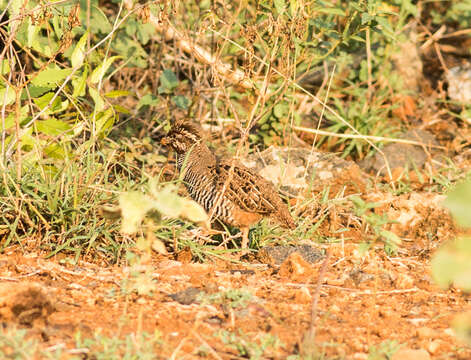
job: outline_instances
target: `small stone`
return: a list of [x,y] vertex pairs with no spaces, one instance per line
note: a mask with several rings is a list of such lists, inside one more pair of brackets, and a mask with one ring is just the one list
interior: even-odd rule
[[427,349],[430,354],[432,354],[432,355],[437,353],[441,346],[441,341],[437,339],[437,340],[432,341],[428,344]]
[[299,253],[293,253],[286,259],[280,267],[279,274],[282,277],[289,278],[292,280],[305,280],[314,276],[314,270],[312,266],[307,262],[303,258]]
[[471,101],[471,68],[469,64],[465,66],[457,66],[450,69],[449,70],[446,76],[448,83],[448,94],[451,99],[455,101],[463,102],[467,102]]
[[87,305],[92,306],[94,306],[96,303],[96,299],[91,297],[89,298],[87,298],[86,301]]
[[417,349],[403,348],[398,351],[392,356],[391,360],[429,360],[431,359],[430,355],[426,350],[422,349]]
[[365,350],[365,344],[362,343],[361,340],[357,339],[353,339],[352,342],[352,349],[358,352],[361,352]]
[[408,289],[413,287],[414,283],[414,279],[410,276],[406,274],[399,273],[398,275],[395,283],[397,288],[400,289]]
[[299,289],[296,290],[295,295],[295,299],[296,303],[307,303],[311,302],[312,299],[308,289],[304,286]]
[[282,264],[290,255],[296,252],[301,255],[304,260],[312,264],[319,262],[323,256],[323,252],[316,247],[306,244],[301,245],[293,246],[270,246],[264,247],[258,251],[256,257],[260,262],[268,264],[272,266],[278,266]]
[[436,332],[435,330],[428,327],[421,327],[417,329],[416,332],[417,337],[422,338],[432,338],[436,336]]
[[337,277],[327,275],[325,281],[328,285],[337,286],[342,286],[344,285],[347,278],[348,278],[348,274],[345,274],[339,278]]
[[334,313],[336,313],[340,312],[340,308],[336,305],[334,304],[330,307],[330,311]]
[[197,302],[198,295],[204,292],[198,288],[190,287],[182,291],[172,294],[168,295],[169,297],[183,305],[189,305],[193,303]]

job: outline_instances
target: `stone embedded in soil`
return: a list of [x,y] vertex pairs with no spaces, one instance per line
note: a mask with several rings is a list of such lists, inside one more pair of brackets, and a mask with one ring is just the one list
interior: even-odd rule
[[[412,171],[416,168],[421,169],[430,155],[421,147],[414,145],[399,143],[392,143],[385,146],[382,150],[383,154],[378,153],[373,157],[360,161],[359,165],[363,170],[384,176],[388,174],[384,157],[386,157],[390,168],[392,172],[398,169],[408,169]],[[433,134],[421,129],[413,129],[398,137],[401,138],[416,141],[423,143],[427,146],[430,145],[439,145]]]
[[313,246],[306,244],[301,245],[293,246],[269,246],[261,248],[258,252],[256,256],[257,260],[263,263],[268,264],[272,266],[280,266],[291,254],[296,253],[302,256],[303,259],[309,263],[313,264],[319,262],[323,258],[324,254],[320,250]]
[[354,162],[342,159],[334,154],[328,153],[324,153],[304,148],[282,148],[273,146],[260,153],[252,154],[246,159],[241,161],[244,165],[254,170],[262,176],[280,188],[281,191],[293,196],[301,195],[307,191],[315,192],[321,190],[327,186],[331,186],[331,192],[334,193],[341,189],[346,194],[362,192],[365,187],[365,180],[367,177]]
[[446,79],[448,83],[448,95],[452,100],[467,103],[471,102],[471,64],[468,63],[464,66],[456,66],[450,69],[446,74]]
[[197,288],[191,287],[188,288],[182,291],[168,295],[169,297],[183,305],[190,305],[190,304],[198,302],[198,297],[201,293],[205,293],[203,291]]
[[427,327],[421,327],[416,330],[416,336],[421,339],[426,338],[432,338],[436,336],[437,334],[437,333],[434,329]]
[[54,301],[46,288],[38,284],[26,282],[22,283],[12,283],[0,283],[0,320],[4,322],[14,322],[22,325],[33,326],[39,325],[43,326],[47,323],[49,315],[55,311]]
[[393,355],[392,360],[429,360],[431,359],[430,355],[426,350],[422,349],[415,349],[403,348],[398,351]]
[[303,281],[314,278],[316,274],[316,272],[312,265],[304,260],[302,256],[298,253],[294,251],[281,265],[278,274],[281,277],[288,278],[294,281]]
[[427,349],[430,354],[436,354],[441,347],[441,341],[437,339],[432,341],[428,344]]
[[365,273],[363,270],[359,269],[353,269],[348,275],[350,279],[352,279],[356,286],[364,282],[368,282],[369,281],[374,280],[375,277],[371,274]]

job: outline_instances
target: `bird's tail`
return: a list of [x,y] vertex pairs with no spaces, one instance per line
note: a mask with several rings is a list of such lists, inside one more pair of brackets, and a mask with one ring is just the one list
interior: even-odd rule
[[276,216],[280,223],[283,227],[291,229],[295,229],[297,226],[287,207],[285,206],[281,206],[278,211],[277,216]]

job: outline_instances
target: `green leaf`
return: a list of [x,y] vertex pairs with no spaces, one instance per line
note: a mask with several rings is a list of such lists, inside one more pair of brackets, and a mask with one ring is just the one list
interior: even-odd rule
[[432,273],[435,280],[441,287],[446,288],[453,284],[455,286],[467,292],[471,291],[471,237],[462,237],[455,240],[455,241],[444,246],[435,254],[431,261],[432,267]]
[[178,80],[175,74],[172,70],[168,69],[165,69],[162,73],[159,79],[161,85],[158,89],[159,93],[162,94],[168,94],[172,93],[175,88],[176,88],[178,84]]
[[288,115],[289,111],[289,105],[286,103],[279,103],[275,105],[273,111],[274,116],[278,118],[278,119],[282,119],[286,117]]
[[[206,223],[209,219],[208,215],[202,206],[194,201],[190,199],[184,199],[183,206],[180,216],[194,222],[199,223]],[[209,225],[206,226],[209,227]]]
[[125,58],[128,65],[144,68],[148,67],[147,60],[149,55],[139,43],[133,39],[129,38],[125,33],[120,33],[115,40],[112,45],[113,50],[118,54]]
[[111,129],[114,123],[115,119],[115,115],[113,111],[113,109],[109,108],[104,112],[99,114],[96,118],[96,133],[99,135],[107,135]]
[[155,209],[159,211],[163,215],[168,216],[174,218],[178,218],[181,213],[183,207],[183,203],[182,198],[177,195],[174,191],[174,186],[166,186],[161,190],[154,194],[155,199],[154,203]]
[[385,240],[389,245],[396,247],[400,245],[401,243],[401,239],[394,233],[390,231],[386,230],[380,230],[379,233]]
[[277,14],[282,14],[286,6],[286,5],[284,0],[274,0],[274,5],[277,12]]
[[28,47],[32,47],[37,35],[40,30],[40,27],[32,24],[31,19],[32,18],[28,18],[27,33],[27,45]]
[[131,95],[131,92],[126,90],[114,90],[105,94],[106,97],[111,98],[115,98],[120,97],[127,96]]
[[91,87],[89,87],[88,90],[90,95],[94,101],[95,105],[95,111],[98,112],[102,111],[103,110],[105,106],[105,102],[97,90]]
[[36,75],[31,81],[32,84],[39,87],[46,86],[53,88],[57,86],[61,82],[73,71],[71,69],[47,68]]
[[444,205],[448,208],[459,225],[466,227],[471,227],[471,179],[456,186],[454,190],[449,193],[444,203]]
[[[89,29],[92,34],[109,34],[112,30],[112,26],[108,18],[104,12],[96,5],[92,5],[91,9],[90,24],[90,29]],[[81,20],[83,24],[87,23],[87,11],[81,11],[80,14]]]
[[119,204],[121,209],[122,221],[122,225],[121,230],[123,233],[130,234],[137,232],[139,226],[144,219],[147,212],[151,210],[154,207],[152,199],[142,193],[136,192],[123,193],[119,198]]
[[50,117],[46,120],[36,121],[36,127],[37,131],[46,135],[55,136],[60,135],[70,130],[71,128],[70,124],[68,124],[60,120],[54,118],[54,117]]
[[72,65],[74,68],[81,65],[82,64],[85,57],[85,48],[88,36],[88,30],[80,39],[74,49],[71,56],[71,61]]
[[30,84],[28,86],[28,91],[23,91],[21,98],[21,100],[27,100],[31,97],[32,98],[36,98],[50,91],[51,89],[52,88],[48,87],[40,86],[40,87]]
[[145,24],[140,23],[138,27],[136,35],[138,40],[142,45],[146,45],[154,34],[155,30],[153,25],[149,23],[145,23]]
[[86,90],[86,82],[88,75],[88,68],[85,68],[80,78],[72,80],[72,84],[74,89],[72,97],[75,98],[81,96],[85,96]]
[[20,11],[23,6],[24,2],[23,0],[12,0],[10,4],[9,11],[11,15],[18,15]]
[[317,9],[316,9],[318,12],[332,15],[336,15],[345,17],[346,15],[345,11],[339,8],[334,8],[325,7]]
[[7,88],[0,88],[0,105],[8,105],[16,101],[16,94],[14,89],[11,86]]
[[[2,129],[2,121],[0,121],[0,132],[4,130],[7,130],[11,128],[15,125],[15,120],[16,116],[15,112],[12,112],[6,117],[5,122],[5,129]],[[24,105],[26,106],[21,107],[20,111],[19,122],[20,124],[25,120],[28,118],[29,110],[29,105]]]
[[374,17],[369,14],[370,13],[365,12],[361,14],[361,24],[363,25],[369,23]]
[[108,58],[105,61],[93,71],[90,77],[90,82],[93,84],[97,83],[101,80],[102,80],[106,72],[113,62],[117,59],[121,58],[121,56],[113,56]]
[[190,100],[186,97],[181,95],[177,95],[172,97],[172,101],[174,102],[176,106],[182,109],[187,110],[190,104]]
[[67,158],[69,157],[69,153],[65,150],[64,146],[62,146],[58,144],[52,144],[44,148],[44,152],[46,157],[56,159],[62,160]]
[[140,98],[137,107],[139,109],[144,106],[155,106],[159,104],[160,103],[160,99],[156,96],[152,94],[147,94]]
[[454,317],[452,325],[458,337],[462,339],[471,345],[471,311],[468,311],[468,312],[460,314],[455,317]]
[[5,75],[9,73],[10,72],[10,68],[9,61],[6,59],[5,59],[0,62],[0,75]]
[[[34,103],[42,110],[46,107],[54,96],[54,92],[49,92],[38,98],[33,99]],[[56,110],[60,107],[61,103],[61,99],[58,95],[54,100],[49,109],[47,113],[49,113]]]
[[64,32],[61,26],[62,23],[63,25],[62,17],[58,15],[54,15],[56,16],[53,16],[52,21],[53,28],[57,38],[59,39],[63,37]]
[[115,111],[119,113],[128,114],[128,115],[131,114],[129,110],[126,108],[118,104],[114,104],[113,107]]

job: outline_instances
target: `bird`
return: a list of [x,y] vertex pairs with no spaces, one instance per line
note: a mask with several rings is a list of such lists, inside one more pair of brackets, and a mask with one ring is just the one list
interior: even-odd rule
[[232,159],[220,159],[208,147],[203,140],[202,132],[199,126],[187,119],[175,121],[166,135],[161,138],[160,143],[174,150],[176,154],[176,165],[185,186],[191,198],[202,206],[215,220],[240,229],[242,234],[241,248],[247,251],[249,242],[249,231],[251,226],[257,223],[264,217],[270,217],[278,221],[283,228],[296,229],[296,224],[287,207],[271,183],[255,172]]

